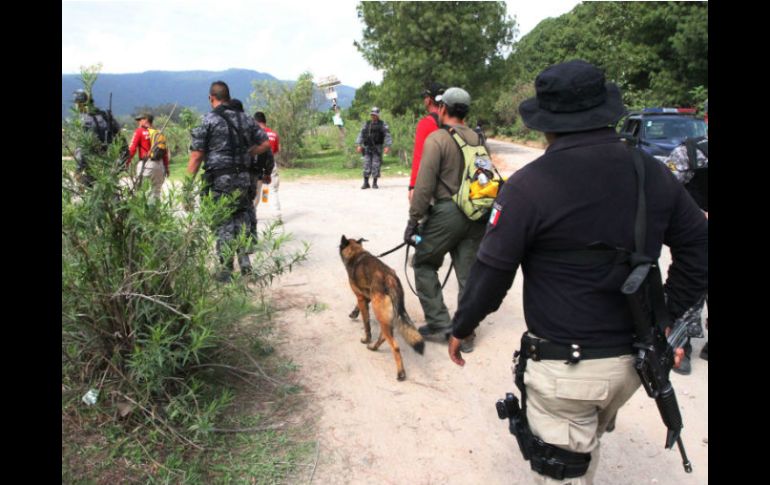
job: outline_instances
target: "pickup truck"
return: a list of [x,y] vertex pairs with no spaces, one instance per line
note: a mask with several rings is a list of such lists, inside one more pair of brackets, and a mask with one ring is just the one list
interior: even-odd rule
[[695,108],[646,108],[642,111],[629,113],[624,120],[619,131],[624,137],[649,154],[662,161],[666,160],[671,151],[688,138],[707,136],[707,125],[703,119],[695,118]]

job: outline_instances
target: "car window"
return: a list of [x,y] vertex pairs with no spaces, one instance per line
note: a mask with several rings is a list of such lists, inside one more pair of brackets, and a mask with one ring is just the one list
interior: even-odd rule
[[673,118],[663,119],[645,120],[645,134],[647,139],[674,140],[681,140],[692,137],[705,136],[706,132],[705,123],[701,120],[681,117],[671,117]]

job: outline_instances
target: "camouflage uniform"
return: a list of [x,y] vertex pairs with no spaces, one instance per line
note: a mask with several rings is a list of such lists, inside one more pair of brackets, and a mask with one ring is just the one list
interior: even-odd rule
[[[693,178],[694,173],[690,166],[688,152],[686,144],[681,144],[672,151],[665,163],[680,183],[687,184]],[[704,334],[702,324],[701,315],[707,300],[707,294],[690,309],[686,313],[683,318],[687,327],[688,338],[704,338]],[[708,157],[700,150],[695,150],[696,154],[696,168],[708,167]],[[684,347],[686,355],[689,357],[692,349],[689,339]]]
[[[689,165],[689,159],[686,145],[682,144],[675,148],[670,154],[665,163],[680,183],[685,184],[691,180],[694,174]],[[708,159],[704,153],[700,150],[696,150],[697,156],[696,167],[700,168],[708,166]]]
[[391,146],[392,142],[392,138],[389,129],[388,124],[381,120],[376,123],[382,126],[383,138],[382,143],[377,138],[377,126],[372,121],[367,121],[362,127],[354,144],[364,146],[364,164],[363,175],[365,178],[371,176],[376,179],[380,177],[380,170],[382,159],[384,146]]
[[[191,150],[203,152],[205,161],[203,167],[206,193],[212,192],[214,199],[239,191],[232,216],[217,228],[217,252],[223,265],[231,270],[233,266],[232,259],[225,261],[223,252],[225,245],[237,237],[240,231],[250,231],[251,227],[250,207],[253,199],[249,199],[252,177],[249,171],[251,159],[248,153],[249,147],[261,144],[269,139],[252,118],[223,104],[204,116],[202,124],[191,131]],[[250,269],[249,258],[245,251],[240,251],[238,257],[241,270]],[[225,116],[231,123],[232,131],[225,120]]]
[[103,156],[107,153],[107,148],[120,131],[120,125],[110,116],[106,112],[90,106],[88,112],[80,113],[80,120],[83,130],[94,135],[96,139],[95,144],[85,147],[76,147],[74,156],[77,166],[77,170],[84,185],[91,186],[93,182],[93,177],[87,173],[88,163],[88,158]]

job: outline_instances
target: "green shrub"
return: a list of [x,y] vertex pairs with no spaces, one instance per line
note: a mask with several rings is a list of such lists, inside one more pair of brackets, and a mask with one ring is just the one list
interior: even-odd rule
[[[190,207],[202,186],[192,181],[157,200],[152,198],[148,183],[124,172],[118,163],[119,149],[117,142],[103,155],[89,158],[89,174],[95,179],[90,189],[79,184],[71,163],[62,163],[62,329],[63,385],[83,392],[92,387],[100,390],[100,406],[127,414],[127,423],[140,423],[192,445],[202,440],[232,395],[229,390],[211,386],[201,373],[214,364],[213,352],[226,342],[227,330],[248,311],[244,298],[250,291],[245,280],[221,286],[211,277],[216,264],[213,229],[233,212],[233,197],[201,198],[199,208],[187,212],[182,207]],[[250,282],[263,289],[277,276],[305,258],[308,250],[284,253],[289,236],[279,233],[279,226],[274,224],[263,230],[253,257],[254,275]],[[67,146],[88,146],[89,136],[80,130],[76,119],[68,133],[74,137]],[[233,253],[248,242],[244,233],[227,250]]]

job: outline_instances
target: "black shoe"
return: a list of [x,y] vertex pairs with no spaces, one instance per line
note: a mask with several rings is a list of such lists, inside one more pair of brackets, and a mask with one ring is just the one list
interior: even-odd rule
[[679,368],[672,368],[672,370],[678,374],[683,375],[691,375],[691,366],[690,357],[685,356],[682,360]]
[[373,181],[372,187],[373,189],[377,189],[379,188],[377,182],[377,178],[374,178]]
[[443,327],[432,327],[426,324],[418,328],[418,332],[424,337],[436,336],[437,335],[443,335],[447,341],[451,332],[451,326]]
[[364,182],[362,186],[361,185],[361,189],[366,189],[370,188],[369,181],[368,182],[368,177],[364,177]]
[[474,343],[476,335],[474,331],[474,333],[462,340],[461,343],[460,349],[462,353],[471,353],[474,349]]
[[708,341],[704,346],[699,355],[701,359],[708,361]]

